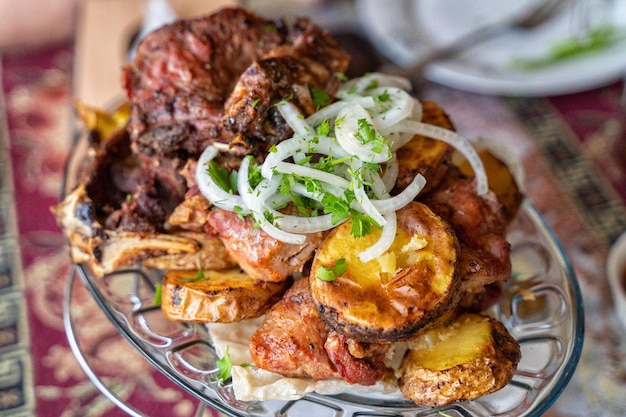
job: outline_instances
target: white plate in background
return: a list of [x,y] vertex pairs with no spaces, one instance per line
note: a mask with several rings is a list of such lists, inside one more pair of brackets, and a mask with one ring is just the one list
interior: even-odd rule
[[[575,0],[571,1],[556,17],[539,27],[527,32],[511,31],[471,48],[454,59],[433,64],[425,72],[425,77],[434,82],[469,91],[491,94],[517,96],[534,96],[563,94],[585,90],[610,83],[626,74],[626,39],[601,51],[583,55],[537,70],[516,70],[511,67],[512,60],[545,57],[550,47],[557,41],[569,38],[575,34],[580,10]],[[536,4],[539,0],[520,0],[513,2],[482,0],[398,0],[391,2],[383,2],[376,0],[357,0],[357,12],[365,33],[376,47],[389,59],[401,65],[407,65],[429,49],[446,44],[481,26],[506,18]],[[600,23],[613,24],[626,30],[626,0],[592,0],[590,21],[592,28]]]

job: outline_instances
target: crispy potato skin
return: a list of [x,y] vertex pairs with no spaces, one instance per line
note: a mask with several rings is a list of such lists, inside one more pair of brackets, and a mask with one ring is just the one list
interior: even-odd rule
[[[419,330],[436,324],[456,306],[460,292],[460,279],[457,273],[458,242],[454,233],[448,224],[421,203],[413,202],[397,212],[398,233],[391,249],[394,260],[394,268],[388,273],[381,273],[381,262],[376,259],[363,264],[357,255],[371,244],[361,238],[354,238],[349,234],[350,224],[346,223],[334,229],[314,258],[309,280],[312,293],[321,316],[333,330],[350,338],[367,343],[380,343],[395,342],[409,339]],[[348,270],[333,282],[324,281],[316,278],[316,271],[323,266],[330,269],[339,258],[346,258]],[[414,238],[423,239],[425,247],[405,249]]]
[[203,322],[219,322],[223,323],[234,322],[261,316],[279,300],[292,283],[292,278],[281,282],[269,282],[252,279],[238,268],[219,271],[204,271],[205,278],[197,279],[198,270],[178,271],[174,270],[167,272],[163,280],[162,299],[162,311],[167,318],[174,321]]
[[402,394],[419,405],[438,407],[461,401],[471,400],[496,391],[505,386],[511,379],[521,357],[519,345],[500,322],[490,317],[468,313],[459,317],[451,323],[420,335],[416,340],[417,347],[412,347],[405,356],[400,370],[402,374],[398,381]]

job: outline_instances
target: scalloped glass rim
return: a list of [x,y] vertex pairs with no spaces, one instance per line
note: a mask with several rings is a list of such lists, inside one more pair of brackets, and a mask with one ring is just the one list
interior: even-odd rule
[[[130,274],[133,278],[135,291],[153,291],[160,274],[142,269],[120,271],[98,280],[85,265],[75,265],[78,275],[106,316],[126,339],[152,364],[176,384],[218,411],[234,417],[281,415],[287,417],[311,414],[312,407],[319,407],[318,415],[378,416],[397,417],[440,415],[439,410],[453,416],[505,415],[510,416],[540,416],[555,402],[570,381],[581,356],[584,336],[584,314],[581,292],[570,261],[554,233],[530,201],[526,198],[509,234],[512,244],[513,276],[506,288],[504,298],[489,312],[505,324],[522,345],[521,367],[511,383],[501,391],[475,400],[437,409],[418,407],[405,399],[380,395],[343,394],[331,396],[312,394],[295,401],[238,402],[234,397],[231,385],[219,386],[213,376],[215,369],[210,369],[217,357],[205,326],[191,323],[178,324],[179,329],[168,329],[163,336],[151,328],[162,329],[168,325],[151,325],[147,316],[157,314],[162,321],[168,321],[151,304],[150,295],[128,294],[128,300],[121,299],[106,284],[112,280]],[[77,135],[66,169],[63,188],[64,194],[70,190],[81,158],[87,148],[86,134]],[[301,404],[306,404],[306,409],[301,411]],[[512,408],[511,401],[517,402]]]

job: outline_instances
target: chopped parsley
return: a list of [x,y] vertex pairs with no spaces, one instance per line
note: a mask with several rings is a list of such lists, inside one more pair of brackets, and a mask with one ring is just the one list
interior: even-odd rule
[[372,150],[377,153],[381,152],[386,142],[385,138],[365,119],[358,119],[358,129],[355,135],[356,138],[360,140],[362,144],[372,144]]
[[388,102],[390,100],[390,96],[389,95],[388,90],[384,90],[383,93],[379,94],[380,95],[375,96],[375,100],[379,102],[380,103]]
[[[231,376],[233,364],[229,351],[229,346],[227,346],[224,354],[221,358],[216,361],[217,372],[215,376],[214,375],[214,380],[223,385]],[[238,366],[248,367],[253,365],[247,363],[243,363]]]
[[330,98],[329,94],[325,91],[311,84],[310,91],[312,96],[313,104],[318,107],[323,107],[329,104]]
[[378,85],[378,80],[374,79],[373,78],[365,88],[365,91],[368,91],[377,88],[379,84]]
[[350,234],[355,237],[362,237],[370,233],[372,229],[372,226],[380,227],[371,217],[357,211],[352,211],[351,218],[352,223],[351,228]]
[[186,283],[199,281],[203,280],[207,280],[210,278],[209,277],[205,275],[204,271],[201,269],[199,269],[196,275],[197,276],[181,279],[181,283],[182,282]]
[[587,36],[582,38],[577,38],[571,37],[560,40],[551,46],[547,54],[543,57],[524,59],[525,58],[516,59],[511,63],[512,69],[527,70],[535,70],[540,69],[574,58],[587,54],[601,51],[608,48],[625,39],[626,39],[626,32],[617,30],[614,26],[600,26],[590,30]]
[[334,74],[336,78],[337,78],[341,81],[347,81],[348,79],[348,77],[344,74],[346,73],[337,72]]
[[216,381],[222,384],[231,377],[232,366],[232,362],[231,357],[229,352],[229,348],[227,345],[225,353],[221,358],[216,361],[217,370]]
[[330,133],[330,123],[328,119],[326,119],[322,121],[322,122],[316,129],[317,133],[322,136],[328,136]]
[[331,213],[331,221],[333,224],[337,224],[349,217],[351,213],[350,204],[354,199],[354,194],[350,191],[346,191],[343,196],[339,195],[339,196],[329,193],[325,193],[322,199],[322,203],[324,207],[323,211],[327,214]]
[[[253,189],[263,180],[262,169],[256,162],[252,161],[249,166],[248,180],[251,187]],[[253,156],[247,156],[247,158],[253,159]]]
[[154,298],[153,303],[155,306],[160,306],[162,303],[162,284],[158,284],[155,288]]
[[316,273],[316,277],[321,280],[330,282],[334,281],[341,276],[347,271],[348,267],[345,257],[335,260],[335,264],[332,268],[328,268],[323,266],[318,267]]
[[211,160],[207,169],[207,172],[213,181],[221,188],[229,193],[234,194],[237,190],[237,171],[230,171],[224,167],[220,166],[213,160]]

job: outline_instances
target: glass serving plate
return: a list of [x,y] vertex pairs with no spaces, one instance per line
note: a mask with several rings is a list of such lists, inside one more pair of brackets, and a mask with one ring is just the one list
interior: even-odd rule
[[[501,321],[520,344],[522,357],[512,381],[500,391],[477,399],[436,409],[420,407],[402,397],[366,394],[345,394],[329,396],[311,394],[293,402],[276,400],[249,402],[237,401],[230,384],[222,385],[215,382],[217,356],[206,327],[200,324],[171,322],[162,315],[160,308],[153,305],[155,288],[162,276],[160,271],[137,268],[119,270],[102,278],[95,278],[87,265],[76,265],[78,275],[104,313],[133,347],[166,376],[207,405],[229,416],[237,417],[268,416],[292,417],[303,416],[389,417],[428,416],[472,417],[477,416],[540,416],[554,403],[570,381],[581,355],[584,332],[584,316],[581,293],[571,264],[554,234],[529,200],[525,200],[507,236],[512,245],[512,279],[506,284],[501,301],[487,312]],[[86,138],[83,134],[78,139],[66,168],[64,192],[71,191],[79,164],[87,150]],[[73,338],[75,334],[68,328],[68,337]]]

